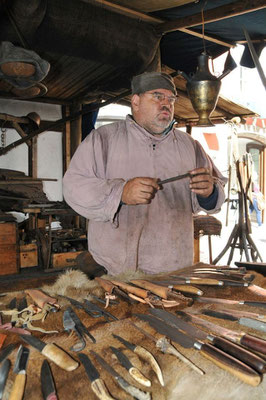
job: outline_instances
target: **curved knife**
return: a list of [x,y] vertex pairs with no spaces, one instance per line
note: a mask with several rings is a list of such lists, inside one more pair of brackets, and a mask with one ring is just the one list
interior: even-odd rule
[[57,400],[58,398],[56,392],[56,390],[52,374],[51,369],[47,360],[44,360],[42,364],[41,371],[41,388],[44,400]]
[[109,347],[116,356],[118,360],[124,368],[126,368],[133,379],[137,381],[139,383],[147,387],[151,387],[151,383],[150,380],[145,377],[141,372],[140,370],[133,366],[129,359],[128,358],[123,352],[116,348],[112,346]]
[[143,347],[138,345],[134,345],[134,344],[129,342],[123,338],[118,335],[114,334],[111,335],[122,343],[129,349],[131,350],[135,353],[140,357],[150,364],[151,367],[157,376],[159,381],[162,386],[164,386],[164,382],[162,372],[160,367],[158,363],[152,354],[147,350]]

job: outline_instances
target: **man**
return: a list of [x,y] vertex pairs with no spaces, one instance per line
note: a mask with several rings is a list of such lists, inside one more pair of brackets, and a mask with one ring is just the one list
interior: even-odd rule
[[[116,274],[126,270],[140,269],[147,273],[155,273],[183,268],[193,264],[193,214],[203,210],[212,213],[218,212],[224,200],[223,187],[225,180],[200,145],[187,134],[173,127],[174,104],[176,99],[176,89],[172,78],[166,74],[153,72],[135,76],[132,81],[132,116],[128,115],[125,120],[103,126],[91,132],[78,148],[72,159],[63,181],[65,201],[79,214],[89,219],[88,236],[89,250],[96,262],[105,267],[110,274]],[[191,171],[192,177],[161,185],[160,180],[187,172]]]

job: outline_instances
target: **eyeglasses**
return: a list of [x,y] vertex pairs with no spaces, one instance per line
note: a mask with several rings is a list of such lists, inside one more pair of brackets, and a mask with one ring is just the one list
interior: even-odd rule
[[170,104],[173,105],[177,101],[177,97],[175,96],[167,96],[164,94],[160,92],[156,92],[148,93],[146,91],[145,95],[146,94],[152,95],[153,99],[158,102],[163,102],[166,98]]

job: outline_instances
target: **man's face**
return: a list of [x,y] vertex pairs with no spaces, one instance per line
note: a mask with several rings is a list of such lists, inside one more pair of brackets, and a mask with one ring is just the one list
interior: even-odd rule
[[174,111],[174,105],[175,97],[173,93],[169,90],[165,89],[156,89],[144,93],[139,95],[136,94],[132,96],[131,105],[132,103],[132,110],[133,116],[136,122],[150,132],[150,133],[159,135],[168,127],[173,119]]

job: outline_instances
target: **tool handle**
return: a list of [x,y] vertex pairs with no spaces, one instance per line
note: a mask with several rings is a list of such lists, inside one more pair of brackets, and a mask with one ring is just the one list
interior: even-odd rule
[[164,387],[164,381],[161,369],[157,361],[153,355],[147,350],[141,346],[136,346],[134,350],[134,351],[139,357],[143,359],[150,365],[152,369],[155,373],[162,387],[163,385]]
[[151,400],[151,396],[149,392],[145,392],[141,390],[136,387],[131,385],[120,376],[116,378],[117,382],[123,390],[130,394],[133,398],[140,400]]
[[150,380],[145,377],[137,368],[133,367],[132,366],[129,370],[130,375],[139,383],[147,387],[150,387],[151,385],[151,384]]
[[162,298],[167,300],[169,292],[169,289],[166,287],[157,285],[154,283],[146,281],[146,280],[137,279],[135,280],[131,280],[130,282],[142,288],[146,289]]
[[193,294],[198,296],[202,296],[203,295],[203,291],[199,289],[198,288],[191,285],[184,284],[184,285],[173,284],[172,286],[174,290],[187,293]]
[[101,287],[108,293],[110,294],[112,293],[114,288],[114,284],[110,281],[109,280],[98,277],[95,277],[94,280],[98,282]]
[[9,397],[9,400],[22,400],[24,393],[25,386],[26,382],[26,374],[24,373],[19,373],[21,374],[17,374],[12,388],[11,393]]
[[102,400],[114,400],[114,399],[109,393],[105,385],[104,381],[100,378],[95,380],[91,383],[91,387],[93,391],[98,398]]
[[45,400],[58,400],[58,398],[56,394],[54,393],[52,393],[49,395],[48,396]]
[[188,278],[186,279],[187,283],[189,283],[202,285],[215,286],[223,286],[223,282],[216,279],[210,278]]
[[119,281],[115,280],[112,279],[111,282],[115,285],[126,291],[144,299],[148,297],[149,294],[147,290],[142,289],[131,285],[124,282]]
[[212,344],[214,345],[221,350],[222,350],[232,356],[237,358],[255,370],[260,373],[264,373],[266,370],[266,361],[254,353],[234,343],[227,339],[219,337],[214,336],[212,340]]
[[57,365],[63,369],[67,371],[72,371],[76,369],[78,367],[79,363],[75,360],[66,352],[54,344],[50,343],[45,346],[41,352],[42,354],[52,361]]
[[263,339],[248,334],[244,334],[240,339],[240,344],[242,344],[244,346],[249,348],[249,349],[257,351],[263,354],[266,354],[266,341]]
[[212,362],[219,367],[229,372],[244,382],[252,386],[258,386],[262,379],[260,375],[250,367],[233,357],[219,349],[210,344],[202,344],[199,349],[201,354]]

